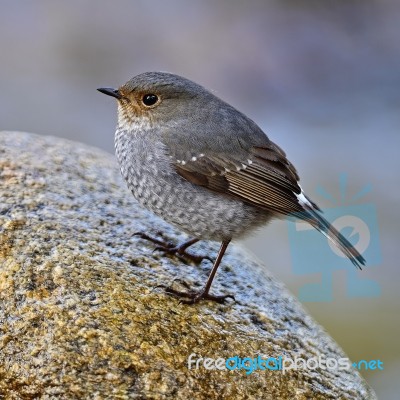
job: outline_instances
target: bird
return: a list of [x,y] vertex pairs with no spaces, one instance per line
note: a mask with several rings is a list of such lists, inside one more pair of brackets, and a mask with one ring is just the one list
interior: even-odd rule
[[243,238],[275,218],[282,219],[293,216],[312,225],[344,253],[358,269],[365,264],[365,260],[355,247],[324,218],[320,209],[302,190],[296,168],[288,159],[284,150],[272,141],[254,121],[202,86],[186,78],[168,72],[146,72],[135,76],[117,89],[105,87],[96,90],[117,100],[118,114],[115,136],[115,150],[121,173],[133,195],[142,206],[189,235],[190,239],[183,243],[175,246],[152,237],[146,233],[138,233],[145,239],[152,240],[167,252],[183,256],[190,256],[186,249],[200,240],[219,241],[220,247],[205,285],[201,290],[180,291],[165,286],[167,293],[180,299],[183,303],[194,304],[202,300],[209,300],[223,303],[228,298],[234,298],[233,294],[217,295],[210,293],[210,288],[230,241]]

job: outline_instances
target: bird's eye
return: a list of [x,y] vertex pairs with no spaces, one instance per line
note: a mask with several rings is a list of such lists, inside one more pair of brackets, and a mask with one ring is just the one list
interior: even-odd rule
[[142,99],[142,101],[144,105],[149,107],[152,106],[158,102],[158,96],[154,94],[145,94]]

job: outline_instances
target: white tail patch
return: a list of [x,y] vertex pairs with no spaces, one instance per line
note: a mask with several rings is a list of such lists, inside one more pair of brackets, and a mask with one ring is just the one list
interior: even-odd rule
[[298,200],[299,204],[305,208],[314,208],[310,201],[308,200],[304,194],[304,193],[300,186],[301,192],[301,193],[296,195],[296,196]]

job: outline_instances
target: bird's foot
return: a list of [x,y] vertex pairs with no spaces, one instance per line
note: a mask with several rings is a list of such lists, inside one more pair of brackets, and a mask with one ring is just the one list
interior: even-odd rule
[[228,297],[236,301],[234,296],[230,294],[226,295],[213,295],[205,291],[204,289],[199,291],[191,291],[185,292],[176,290],[171,287],[160,286],[165,288],[166,293],[170,295],[179,299],[181,303],[188,304],[193,304],[197,303],[202,300],[207,300],[214,301],[222,305]]
[[198,239],[192,239],[178,245],[174,245],[173,243],[167,242],[160,240],[141,232],[134,233],[134,236],[138,236],[144,239],[156,244],[154,251],[160,251],[166,254],[170,255],[174,255],[181,259],[185,261],[189,261],[197,265],[206,259],[212,262],[214,261],[208,256],[204,256],[190,253],[186,251],[187,248],[198,241]]
[[[208,260],[212,262],[214,261],[208,256],[205,256],[191,253],[186,251],[184,247],[181,246],[183,245],[177,245],[169,247],[165,246],[158,246],[153,250],[156,251],[160,251],[165,254],[174,255],[187,261],[189,261],[197,265],[201,263],[204,260]],[[187,243],[183,243],[184,246]]]

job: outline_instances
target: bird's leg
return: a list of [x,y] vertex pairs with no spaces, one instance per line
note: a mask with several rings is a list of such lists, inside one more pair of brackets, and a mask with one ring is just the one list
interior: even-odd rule
[[156,244],[154,251],[161,251],[165,254],[177,255],[179,257],[183,259],[188,260],[196,264],[200,264],[204,259],[209,259],[212,263],[212,259],[207,256],[203,256],[190,253],[186,251],[186,249],[200,240],[196,238],[193,238],[178,245],[175,245],[169,242],[165,242],[152,237],[146,234],[147,233],[138,232],[133,234],[142,238]]
[[195,291],[184,292],[178,291],[170,287],[166,287],[166,292],[171,295],[175,297],[180,298],[182,303],[189,304],[193,304],[199,302],[201,299],[215,301],[219,303],[223,303],[229,297],[235,300],[234,296],[229,294],[225,295],[216,296],[209,293],[212,283],[222,259],[225,252],[229,244],[230,240],[226,241],[223,241],[219,250],[218,255],[215,261],[210,274],[207,280],[206,284],[203,289],[197,292]]

